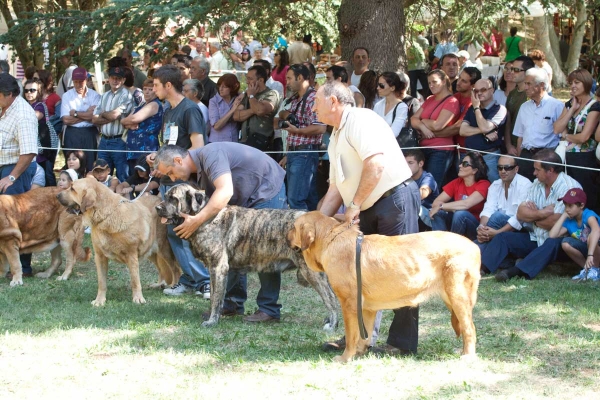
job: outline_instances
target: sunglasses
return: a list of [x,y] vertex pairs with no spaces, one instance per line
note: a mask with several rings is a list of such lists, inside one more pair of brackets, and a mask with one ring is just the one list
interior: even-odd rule
[[508,172],[514,170],[516,167],[516,165],[497,165],[497,170],[499,171],[503,171],[503,170]]
[[483,94],[491,88],[483,88],[478,90],[476,89],[472,89],[472,92],[477,95],[479,94]]
[[38,91],[37,89],[33,88],[29,89],[25,89],[23,90],[25,94],[26,93],[34,93]]
[[386,87],[384,84],[380,83],[378,83],[378,87],[381,89],[385,89]]
[[512,67],[507,69],[510,70],[514,73],[518,73],[526,70],[514,67]]
[[460,163],[460,166],[464,168],[471,167],[473,167],[473,165],[466,161],[464,161]]

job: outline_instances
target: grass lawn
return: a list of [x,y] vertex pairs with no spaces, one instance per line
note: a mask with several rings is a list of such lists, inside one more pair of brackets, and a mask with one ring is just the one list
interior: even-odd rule
[[[356,399],[541,398],[597,398],[597,384],[600,373],[600,285],[596,283],[573,284],[568,277],[547,273],[532,281],[518,280],[505,285],[488,278],[482,280],[474,321],[478,330],[478,360],[470,362],[460,360],[458,352],[463,343],[453,336],[449,314],[441,300],[435,299],[421,307],[419,355],[415,357],[397,358],[367,356],[345,365],[331,363],[332,354],[320,352],[320,343],[343,334],[341,326],[334,334],[321,331],[325,309],[316,293],[295,283],[295,273],[284,274],[281,293],[282,319],[281,324],[251,325],[243,323],[240,317],[222,319],[217,328],[205,329],[200,326],[202,312],[208,310],[209,302],[191,295],[172,298],[156,290],[144,289],[147,305],[132,304],[127,271],[123,265],[110,263],[107,305],[101,309],[90,306],[97,289],[94,262],[77,265],[71,279],[65,282],[27,278],[23,287],[10,288],[5,278],[0,286],[0,390],[0,399],[41,399],[52,398],[103,399],[124,398],[147,399],[194,398],[222,399],[306,399]],[[257,276],[251,273],[246,313],[253,313],[256,306]],[[155,268],[145,261],[142,267],[142,282],[145,287],[156,280]],[[38,271],[48,267],[48,255],[35,255],[33,268]],[[385,311],[381,340],[385,340],[392,313]]]

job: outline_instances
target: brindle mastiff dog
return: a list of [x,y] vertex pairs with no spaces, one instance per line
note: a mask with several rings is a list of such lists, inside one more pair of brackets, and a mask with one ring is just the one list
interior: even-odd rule
[[84,234],[82,224],[82,218],[77,216],[68,214],[65,208],[57,201],[56,196],[61,190],[56,187],[35,189],[19,195],[0,195],[0,272],[4,273],[8,263],[12,276],[11,286],[22,285],[22,269],[19,254],[34,253],[51,251],[51,265],[46,271],[36,274],[37,277],[48,278],[58,269],[62,262],[61,249],[66,252],[66,267],[64,273],[57,280],[68,280],[76,261],[88,261],[91,254],[90,248],[82,248]]
[[[220,317],[226,290],[227,273],[230,269],[259,272],[270,272],[283,271],[291,267],[298,267],[300,273],[320,295],[329,313],[324,329],[329,330],[336,328],[338,320],[336,300],[325,275],[311,271],[307,266],[301,254],[293,251],[286,243],[286,234],[293,226],[294,220],[305,212],[297,210],[253,209],[227,205],[216,217],[202,225],[189,239],[190,246],[195,257],[202,261],[210,271],[211,281],[211,314],[209,320],[201,324],[206,327],[216,325]],[[203,192],[187,184],[182,184],[173,187],[166,193],[164,202],[157,206],[158,215],[162,217],[162,222],[178,225],[184,221],[180,213],[195,215],[207,204],[208,198]]]
[[159,274],[159,281],[154,287],[173,284],[178,282],[181,272],[167,239],[167,231],[165,226],[161,224],[154,207],[161,201],[155,196],[143,196],[135,202],[131,202],[116,194],[92,177],[76,180],[69,190],[61,192],[58,196],[59,202],[72,210],[83,214],[84,221],[92,228],[91,238],[94,250],[98,282],[97,298],[91,304],[95,306],[103,306],[106,301],[108,262],[111,259],[126,264],[130,273],[133,303],[145,303],[141,287],[139,271],[139,260],[147,258],[157,266]]
[[[417,305],[426,300],[432,295],[439,294],[451,313],[451,324],[457,336],[463,335],[463,356],[475,357],[476,332],[471,315],[477,299],[477,292],[480,279],[480,250],[473,242],[462,236],[448,232],[434,231],[415,234],[397,236],[365,235],[360,258],[362,282],[361,292],[364,323],[368,333],[372,332],[377,311]],[[349,361],[356,354],[365,353],[371,339],[360,339],[359,334],[357,299],[356,242],[359,231],[356,226],[350,227],[318,212],[309,212],[298,218],[288,235],[288,241],[292,247],[301,250],[308,265],[313,271],[325,271],[334,291],[340,301],[343,315],[347,345],[343,354],[333,360],[340,362]]]

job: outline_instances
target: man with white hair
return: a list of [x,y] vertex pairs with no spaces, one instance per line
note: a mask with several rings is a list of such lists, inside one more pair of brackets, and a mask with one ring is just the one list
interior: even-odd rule
[[192,61],[190,68],[190,72],[191,78],[199,80],[202,84],[204,88],[204,94],[201,101],[206,107],[208,107],[210,99],[216,95],[218,91],[215,83],[209,77],[209,73],[211,68],[209,62],[203,57],[195,57]]
[[464,69],[466,67],[473,67],[477,68],[481,70],[482,69],[479,65],[475,63],[470,60],[470,55],[466,50],[462,50],[457,53],[458,57],[460,70]]
[[[549,81],[547,73],[541,69],[532,68],[526,71],[524,84],[526,93],[529,100],[522,104],[519,110],[513,133],[517,138],[517,156],[531,160],[538,151],[547,148],[554,150],[558,145],[560,138],[554,131],[553,124],[560,116],[564,108],[563,102],[548,95]],[[522,175],[531,180],[535,179],[533,172],[533,161],[519,160],[518,164]]]
[[194,58],[199,56],[204,57],[205,55],[205,46],[202,38],[198,37],[195,40],[195,48],[192,48],[191,53],[190,51],[190,56]]
[[221,51],[221,43],[212,41],[209,45],[209,49],[211,54],[210,69],[212,71],[222,71],[228,69],[228,64],[227,60]]

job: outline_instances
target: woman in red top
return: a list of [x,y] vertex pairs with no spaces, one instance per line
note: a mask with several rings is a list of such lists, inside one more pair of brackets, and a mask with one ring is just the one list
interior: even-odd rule
[[439,188],[443,184],[445,176],[450,166],[454,152],[453,134],[446,132],[444,128],[455,123],[460,114],[460,108],[459,101],[452,94],[450,80],[444,72],[436,69],[428,73],[428,83],[432,95],[427,98],[423,105],[411,118],[412,127],[418,131],[421,137],[420,146],[431,147],[423,149],[426,160],[424,169],[432,174]]
[[274,56],[274,63],[275,65],[271,73],[271,77],[276,81],[280,82],[284,88],[284,97],[285,95],[287,86],[286,77],[287,72],[289,68],[289,54],[285,48],[280,48],[275,51]]
[[34,79],[38,79],[41,83],[42,95],[43,102],[45,103],[48,108],[49,116],[55,115],[55,109],[56,105],[61,99],[59,95],[55,93],[53,79],[49,71],[41,69],[37,71],[34,75]]
[[479,224],[480,214],[483,209],[490,183],[487,179],[487,166],[480,152],[469,152],[459,166],[458,177],[443,187],[443,192],[434,200],[430,214],[433,230],[450,231],[467,237],[473,241],[477,236],[477,228]]

